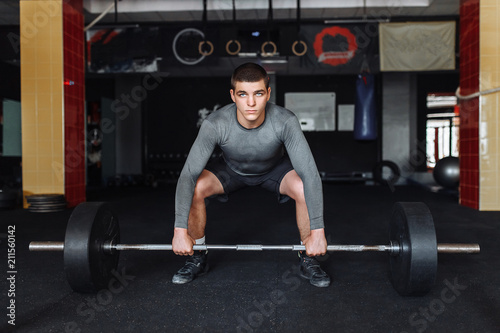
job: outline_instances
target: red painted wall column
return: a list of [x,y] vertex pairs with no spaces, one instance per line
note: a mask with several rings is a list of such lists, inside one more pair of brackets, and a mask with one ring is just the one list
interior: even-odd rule
[[[460,157],[460,204],[479,210],[479,97],[471,99],[460,101],[460,128],[459,133],[460,141],[459,145]],[[480,13],[479,0],[461,0],[460,5],[460,89],[461,95],[469,95],[479,91],[479,59],[480,55],[479,42],[479,17]]]
[[69,0],[63,2],[63,24],[64,78],[65,82],[64,89],[64,125],[65,133],[64,137],[65,143],[65,193],[69,206],[76,206],[77,204],[86,200],[86,184],[85,161],[86,157],[85,144],[85,80],[84,47],[84,27],[83,0]]

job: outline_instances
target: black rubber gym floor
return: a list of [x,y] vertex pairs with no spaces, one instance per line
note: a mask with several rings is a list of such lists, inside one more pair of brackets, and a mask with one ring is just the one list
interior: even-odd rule
[[[171,277],[185,260],[170,252],[138,251],[121,253],[118,272],[120,284],[96,294],[79,294],[72,291],[66,282],[62,252],[28,252],[28,245],[31,240],[63,240],[66,223],[71,213],[70,209],[57,213],[34,213],[19,209],[0,211],[2,298],[0,331],[33,332],[463,332],[500,332],[500,326],[500,250],[500,212],[480,212],[459,205],[453,196],[433,193],[417,187],[403,186],[393,189],[375,186],[324,184],[326,232],[329,243],[342,244],[387,244],[389,219],[392,206],[396,201],[423,201],[431,208],[436,226],[438,243],[480,243],[482,252],[476,255],[440,254],[436,284],[430,293],[422,297],[400,297],[393,288],[388,277],[388,255],[384,253],[331,253],[322,259],[323,268],[334,278],[329,288],[315,288],[297,275],[298,259],[296,253],[279,251],[249,252],[211,251],[209,255],[210,273],[187,285],[172,285]],[[250,188],[234,194],[228,203],[210,202],[208,208],[207,244],[298,244],[293,202],[279,205],[273,195],[263,190]],[[154,189],[143,187],[116,188],[94,191],[88,194],[88,201],[109,201],[119,217],[122,243],[170,243],[173,233],[174,186],[167,186]],[[16,271],[14,286],[10,285],[7,262],[7,237],[9,225],[15,226]],[[8,324],[9,302],[15,299],[15,326]],[[15,297],[7,295],[12,286],[15,290]]]

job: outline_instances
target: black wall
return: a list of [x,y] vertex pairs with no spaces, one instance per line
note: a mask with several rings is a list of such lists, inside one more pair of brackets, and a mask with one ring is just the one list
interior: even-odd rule
[[113,77],[91,77],[86,79],[85,84],[85,93],[87,102],[96,102],[100,103],[102,98],[108,98],[115,101],[115,80],[120,78],[117,75],[117,78]]
[[212,78],[165,78],[157,88],[149,92],[147,99],[143,101],[146,141],[148,154],[167,153],[184,154],[188,152],[198,133],[198,110],[205,108],[211,110],[217,105],[221,107],[232,102],[230,96],[230,79],[226,77],[222,78],[216,77]]
[[[0,71],[1,75],[0,86],[0,120],[3,116],[3,99],[9,99],[17,101],[20,101],[20,90],[20,68],[19,66],[0,61]],[[14,169],[17,170],[20,165],[21,158],[17,157],[9,157],[1,156],[3,151],[3,125],[0,121],[0,183],[2,177],[9,177],[9,180],[14,175]]]
[[[204,108],[212,110],[215,105],[223,106],[232,102],[229,95],[230,83],[229,77],[204,78],[166,78],[159,87],[148,93],[148,97],[143,103],[147,155],[155,160],[166,160],[161,158],[165,154],[167,161],[170,154],[183,156],[187,154],[198,133],[198,110]],[[311,147],[320,171],[331,173],[339,173],[355,171],[371,171],[377,160],[378,141],[362,142],[354,140],[352,132],[333,132],[306,132],[306,137]],[[334,75],[309,77],[299,76],[277,76],[276,81],[276,100],[278,105],[284,105],[284,93],[289,92],[328,92],[332,91],[336,93],[337,104],[354,104],[355,98],[355,85],[356,75]]]
[[[319,170],[328,173],[342,173],[354,171],[371,171],[378,160],[378,140],[362,142],[354,140],[353,136],[353,132],[335,131],[330,132],[305,132],[305,134],[315,158]],[[277,104],[284,105],[284,94],[288,92],[336,92],[336,98],[337,110],[339,104],[355,104],[355,89],[356,75],[325,75],[323,76],[279,76],[277,79]],[[379,109],[379,119],[380,117],[380,107]]]
[[15,65],[10,64],[0,61],[0,71],[1,75],[0,86],[0,99],[6,98],[13,100],[20,101],[20,67]]
[[[13,65],[0,61],[0,71],[1,75],[0,86],[0,119],[3,115],[2,109],[3,103],[3,99],[8,99],[20,101],[20,70],[19,66]],[[21,157],[8,157],[2,156],[3,146],[3,126],[0,121],[0,190],[4,184],[11,185],[21,182],[21,173],[20,169],[21,161]]]

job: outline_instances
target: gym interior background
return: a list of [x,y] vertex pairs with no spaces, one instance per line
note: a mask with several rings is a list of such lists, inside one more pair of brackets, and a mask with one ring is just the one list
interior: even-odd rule
[[[483,0],[344,1],[190,0],[185,1],[9,0],[0,2],[0,225],[0,248],[3,260],[2,305],[6,312],[0,328],[14,331],[87,332],[142,331],[247,332],[360,331],[387,332],[499,332],[499,275],[498,244],[500,216],[499,35],[500,2]],[[323,263],[334,280],[329,290],[315,290],[293,275],[294,256],[286,253],[210,253],[214,264],[208,277],[189,286],[174,287],[169,280],[182,261],[170,253],[121,253],[119,286],[89,296],[72,292],[65,279],[63,262],[58,254],[30,253],[27,246],[31,240],[63,240],[67,221],[74,207],[84,201],[108,201],[117,213],[125,242],[169,243],[172,237],[174,192],[177,178],[204,117],[230,102],[229,79],[234,67],[249,61],[261,64],[271,74],[272,102],[285,107],[299,93],[306,102],[295,108],[318,166],[324,185],[326,229],[329,243],[385,244],[391,205],[398,201],[423,201],[431,208],[439,242],[481,244],[481,254],[468,256],[440,255],[436,285],[426,296],[402,298],[389,287],[382,254],[329,254]],[[292,205],[277,206],[270,195],[250,188],[234,195],[228,204],[209,202],[209,243],[297,243]],[[65,202],[35,202],[36,195],[63,194]],[[372,77],[371,100],[356,88]],[[15,259],[7,254],[15,235]],[[14,259],[14,269],[6,266]]]

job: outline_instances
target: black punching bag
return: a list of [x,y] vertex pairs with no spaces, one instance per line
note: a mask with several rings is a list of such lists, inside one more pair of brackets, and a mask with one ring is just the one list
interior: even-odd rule
[[359,74],[356,83],[356,97],[355,106],[354,129],[354,138],[357,140],[375,140],[377,137],[377,123],[376,114],[375,91],[374,75],[367,73]]

